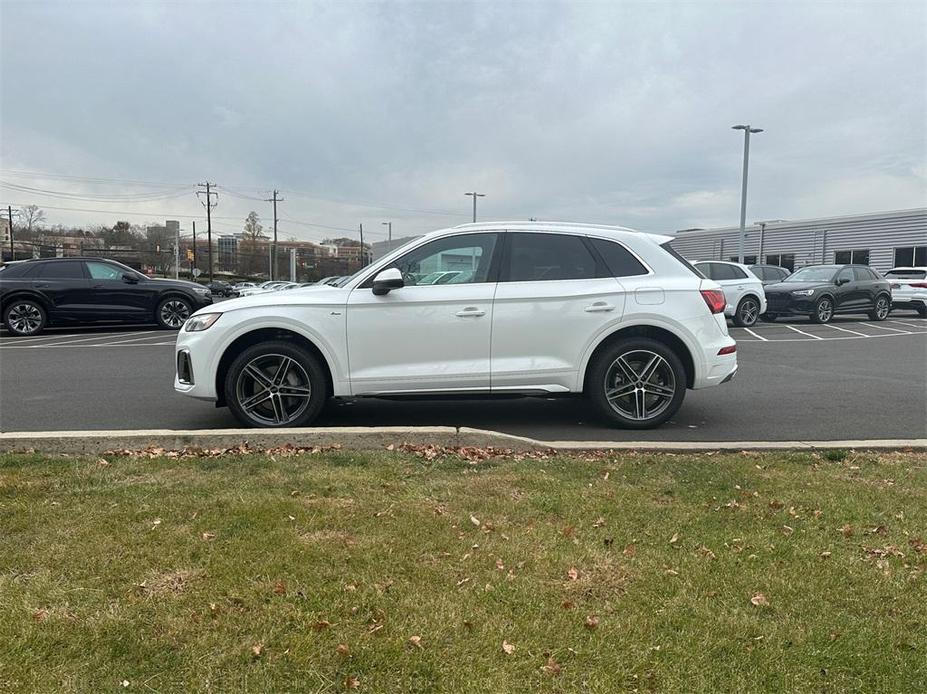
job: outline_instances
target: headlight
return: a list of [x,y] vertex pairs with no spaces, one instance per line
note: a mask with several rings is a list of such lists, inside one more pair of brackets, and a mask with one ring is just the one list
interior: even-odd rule
[[219,318],[223,314],[219,313],[207,313],[205,314],[195,315],[187,321],[184,328],[186,332],[191,332],[204,331],[213,325]]
[[204,287],[198,287],[193,289],[193,291],[201,295],[206,296],[210,296],[211,292],[208,288]]
[[793,295],[800,296],[810,296],[814,293],[815,289],[808,289],[804,290],[797,290],[792,292]]

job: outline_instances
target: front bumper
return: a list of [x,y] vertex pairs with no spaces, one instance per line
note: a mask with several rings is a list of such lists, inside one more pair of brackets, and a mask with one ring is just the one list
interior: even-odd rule
[[767,295],[766,300],[766,313],[777,315],[794,315],[792,314],[806,315],[811,314],[814,310],[814,305],[817,298],[813,295],[809,297],[793,297],[789,295],[784,296],[778,295]]

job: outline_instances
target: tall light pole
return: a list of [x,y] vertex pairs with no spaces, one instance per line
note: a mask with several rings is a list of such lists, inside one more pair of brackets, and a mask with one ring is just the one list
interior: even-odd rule
[[467,192],[464,196],[472,196],[473,200],[473,207],[472,220],[475,224],[476,221],[477,197],[485,197],[485,194],[474,192]]
[[759,133],[764,131],[760,128],[754,128],[749,125],[738,125],[732,126],[732,129],[744,131],[744,151],[741,205],[739,243],[738,262],[743,263],[744,255],[745,235],[746,202],[747,190],[748,170],[750,137],[751,133]]
[[380,224],[388,227],[388,251],[392,251],[392,232],[391,221],[383,222]]

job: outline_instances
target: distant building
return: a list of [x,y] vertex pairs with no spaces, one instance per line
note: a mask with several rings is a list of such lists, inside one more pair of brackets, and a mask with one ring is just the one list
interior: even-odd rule
[[220,271],[233,272],[237,270],[238,260],[238,252],[239,236],[230,234],[219,235],[217,242],[218,258],[218,268]]
[[403,245],[420,237],[421,236],[408,236],[395,239],[391,241],[382,241],[376,242],[370,245],[371,258],[371,262],[383,257],[395,249]]
[[[778,220],[758,223],[748,226],[745,233],[744,260],[746,264],[762,263],[781,266],[792,270],[806,265],[856,263],[869,265],[883,272],[895,266],[927,264],[927,207],[904,210],[845,216],[797,220]],[[736,261],[739,253],[739,227],[677,231],[672,245],[675,250],[691,261],[714,259]]]

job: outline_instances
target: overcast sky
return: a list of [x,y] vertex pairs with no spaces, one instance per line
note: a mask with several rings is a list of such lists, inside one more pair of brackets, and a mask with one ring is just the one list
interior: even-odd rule
[[[480,219],[551,219],[621,224],[655,232],[738,223],[743,137],[729,126],[745,122],[767,130],[752,139],[748,220],[826,216],[923,206],[927,197],[927,3],[921,2],[480,2],[368,3],[338,2],[4,2],[0,3],[0,164],[2,181],[58,194],[0,188],[0,201],[43,206],[51,223],[150,222],[203,214],[192,187],[207,179],[221,185],[214,229],[237,232],[250,208],[270,221],[269,191],[276,186],[286,199],[280,206],[281,234],[311,240],[341,233],[309,224],[355,229],[363,221],[369,240],[383,239],[382,221],[393,220],[394,237],[469,221],[471,189],[481,192]],[[156,183],[90,182],[77,177]]]

